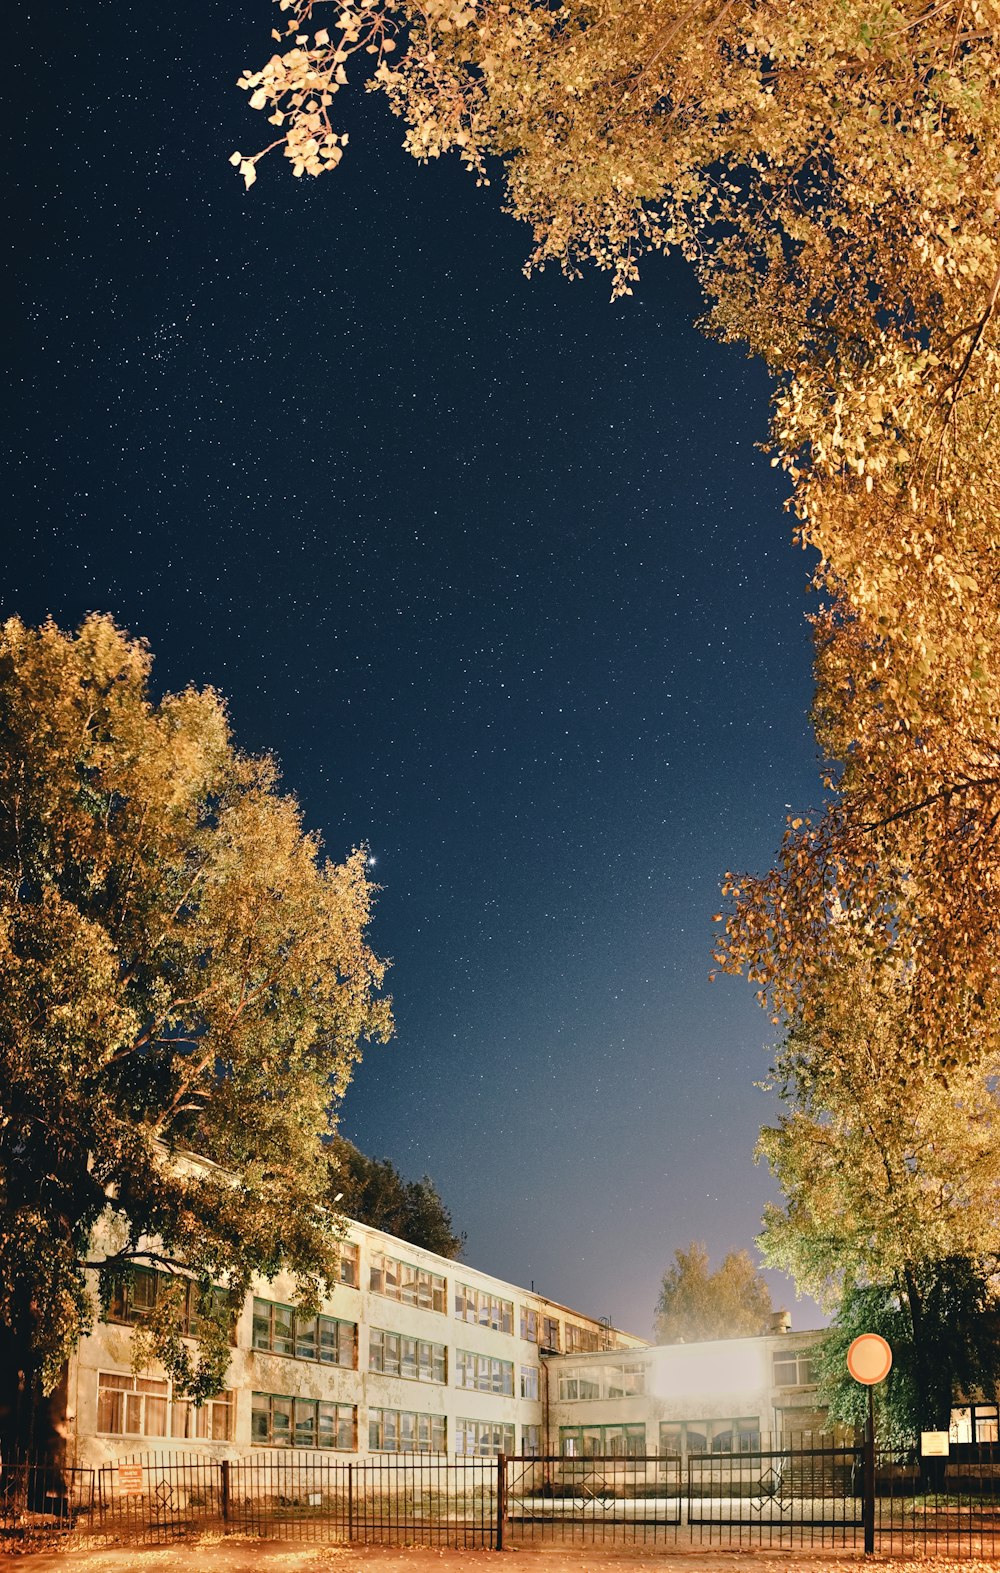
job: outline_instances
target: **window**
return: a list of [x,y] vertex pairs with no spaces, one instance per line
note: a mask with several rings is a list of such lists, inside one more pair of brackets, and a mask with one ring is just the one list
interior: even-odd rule
[[[134,1325],[145,1320],[168,1293],[175,1299],[180,1329],[183,1336],[197,1336],[204,1309],[214,1310],[230,1306],[228,1290],[216,1287],[207,1291],[208,1306],[205,1305],[206,1292],[199,1281],[177,1273],[160,1272],[147,1267],[135,1267],[128,1275],[114,1282],[108,1308],[104,1315],[107,1321]],[[232,1317],[231,1342],[235,1343],[235,1315]]]
[[446,1422],[444,1416],[423,1414],[385,1409],[370,1409],[369,1414],[369,1450],[405,1453],[442,1453],[446,1451]]
[[356,1365],[357,1329],[355,1324],[325,1316],[307,1317],[297,1314],[293,1307],[255,1297],[253,1303],[252,1348],[302,1359],[354,1369]]
[[760,1445],[760,1425],[757,1416],[728,1420],[695,1420],[683,1422],[661,1422],[659,1433],[660,1452],[666,1456],[678,1457],[702,1453],[752,1452],[758,1450]]
[[127,1374],[100,1372],[98,1376],[98,1433],[117,1436],[168,1436],[208,1440],[230,1440],[232,1433],[232,1394],[227,1392],[196,1407],[190,1400],[180,1397],[172,1398],[169,1382],[165,1379],[149,1378]]
[[360,1249],[357,1243],[342,1241],[339,1246],[339,1281],[344,1285],[357,1288],[360,1284]]
[[994,1404],[977,1404],[952,1410],[949,1433],[951,1442],[958,1444],[971,1443],[996,1442],[998,1438],[998,1406]]
[[417,1339],[372,1327],[369,1339],[369,1369],[383,1374],[442,1384],[447,1382],[447,1353],[445,1345]]
[[559,1353],[561,1347],[561,1333],[559,1320],[553,1318],[545,1317],[542,1322],[542,1347]]
[[169,1385],[166,1379],[154,1379],[114,1373],[98,1373],[98,1432],[106,1434],[124,1436],[166,1436],[169,1396]]
[[514,1394],[513,1363],[459,1349],[455,1356],[455,1385],[461,1388],[470,1388],[478,1391],[510,1396]]
[[251,1438],[254,1444],[277,1447],[324,1448],[352,1451],[356,1449],[356,1411],[352,1406],[312,1399],[253,1392],[252,1399]]
[[513,1334],[513,1302],[498,1297],[485,1290],[478,1290],[463,1284],[455,1284],[455,1313],[456,1319],[508,1334]]
[[563,1456],[573,1457],[592,1456],[615,1456],[638,1457],[644,1456],[646,1451],[645,1428],[643,1424],[621,1425],[560,1427],[560,1451]]
[[598,1370],[580,1368],[571,1375],[559,1377],[559,1399],[565,1401],[598,1400],[602,1396],[600,1377],[602,1373]]
[[641,1364],[628,1364],[620,1366],[608,1366],[603,1368],[604,1384],[604,1395],[609,1398],[618,1398],[643,1395],[645,1391],[645,1367]]
[[226,1441],[232,1438],[232,1420],[233,1396],[231,1392],[226,1392],[215,1398],[206,1401],[198,1408],[190,1400],[174,1398],[171,1408],[171,1436],[175,1438]]
[[533,1457],[540,1457],[540,1427],[536,1425],[524,1425],[522,1429],[522,1456]]
[[540,1321],[538,1310],[522,1307],[520,1313],[520,1335],[522,1340],[529,1341],[537,1344],[539,1340]]
[[600,1348],[600,1339],[597,1329],[566,1323],[565,1328],[566,1341],[565,1346],[565,1353],[588,1352],[595,1351]]
[[442,1276],[376,1252],[371,1257],[369,1284],[370,1290],[402,1303],[442,1313],[446,1313],[446,1279]]
[[760,1445],[759,1422],[755,1419],[734,1421],[727,1429],[720,1429],[718,1422],[714,1423],[710,1450],[714,1453],[745,1452],[757,1451]]
[[456,1453],[464,1456],[497,1457],[500,1453],[514,1454],[514,1424],[460,1418],[455,1421],[456,1435]]
[[537,1401],[539,1397],[539,1368],[535,1366],[522,1366],[520,1370],[520,1395],[522,1399]]
[[817,1379],[813,1360],[812,1351],[782,1350],[773,1354],[773,1382],[775,1386],[791,1386],[814,1385]]

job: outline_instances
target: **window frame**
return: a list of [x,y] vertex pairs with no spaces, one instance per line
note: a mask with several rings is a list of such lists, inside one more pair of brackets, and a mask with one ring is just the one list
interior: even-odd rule
[[[448,1354],[447,1345],[382,1328],[369,1327],[368,1372],[445,1387],[448,1381]],[[406,1342],[413,1342],[415,1368],[411,1371],[403,1370],[403,1347]]]
[[[370,1406],[368,1413],[369,1435],[369,1453],[419,1454],[447,1454],[447,1419],[446,1415],[395,1409],[384,1406]],[[414,1444],[406,1447],[406,1441]]]
[[[342,1369],[357,1370],[358,1354],[358,1327],[356,1323],[321,1313],[314,1317],[301,1317],[294,1306],[254,1296],[252,1303],[251,1349],[298,1361]],[[300,1323],[315,1324],[314,1354],[299,1353]],[[277,1312],[287,1313],[288,1335],[276,1334]],[[261,1308],[267,1308],[267,1342],[258,1341],[259,1326],[266,1320]],[[332,1329],[334,1357],[324,1358],[324,1347]],[[341,1329],[349,1330],[349,1341]],[[276,1340],[287,1347],[275,1347]]]
[[[291,1451],[330,1451],[357,1452],[357,1405],[302,1395],[277,1394],[253,1390],[251,1394],[251,1442],[253,1446],[279,1448]],[[275,1413],[287,1413],[289,1426],[277,1428],[281,1434],[276,1436]],[[267,1417],[265,1436],[258,1433],[258,1417],[265,1413]],[[335,1440],[323,1441],[324,1435],[331,1435]],[[349,1444],[341,1439],[349,1435]],[[300,1439],[308,1435],[312,1440]]]

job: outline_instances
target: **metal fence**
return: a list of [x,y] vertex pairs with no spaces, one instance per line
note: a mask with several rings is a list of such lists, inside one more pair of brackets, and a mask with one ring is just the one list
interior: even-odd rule
[[511,1457],[504,1460],[503,1520],[500,1527],[501,1543],[521,1545],[546,1542],[587,1543],[614,1541],[637,1543],[676,1543],[683,1510],[681,1458],[613,1455],[574,1457]]
[[[611,1542],[657,1546],[834,1547],[862,1551],[867,1525],[862,1491],[864,1450],[819,1437],[755,1438],[753,1450],[689,1455],[463,1458],[435,1455],[383,1456],[350,1461],[303,1450],[256,1450],[245,1458],[223,1461],[193,1453],[149,1452],[94,1469],[64,1468],[35,1459],[6,1465],[0,1472],[0,1546],[58,1541],[161,1544],[206,1532],[289,1540],[504,1548],[545,1544],[586,1545]],[[873,1532],[876,1549],[896,1554],[940,1552],[972,1560],[1000,1556],[1000,1444],[954,1447],[949,1458],[921,1460],[913,1453],[876,1449]]]

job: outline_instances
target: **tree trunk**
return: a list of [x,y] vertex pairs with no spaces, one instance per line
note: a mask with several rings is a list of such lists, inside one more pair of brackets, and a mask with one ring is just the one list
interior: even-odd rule
[[925,1493],[936,1494],[944,1490],[945,1460],[937,1457],[924,1457],[920,1448],[920,1430],[940,1429],[936,1385],[929,1364],[923,1304],[913,1270],[908,1266],[903,1270],[912,1329],[913,1363],[913,1376],[918,1402],[918,1433],[915,1439],[921,1485]]
[[30,1338],[25,1332],[0,1324],[0,1496],[9,1501],[12,1496],[20,1497],[28,1510],[65,1516],[69,1506],[66,1480],[68,1372],[66,1368],[51,1394],[43,1393],[39,1363]]

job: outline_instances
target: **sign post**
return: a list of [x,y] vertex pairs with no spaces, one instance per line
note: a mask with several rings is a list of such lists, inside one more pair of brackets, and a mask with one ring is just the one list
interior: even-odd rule
[[892,1365],[892,1351],[885,1339],[875,1333],[865,1333],[854,1339],[847,1352],[847,1368],[853,1379],[868,1389],[867,1425],[864,1459],[864,1486],[863,1503],[864,1549],[866,1555],[874,1553],[875,1505],[875,1447],[873,1389],[887,1377]]

